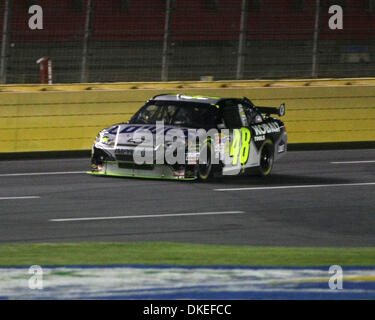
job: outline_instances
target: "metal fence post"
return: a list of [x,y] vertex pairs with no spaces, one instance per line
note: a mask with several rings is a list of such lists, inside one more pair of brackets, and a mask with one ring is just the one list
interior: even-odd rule
[[10,9],[11,0],[5,0],[5,4],[3,20],[2,39],[1,49],[0,66],[0,83],[1,83],[5,84],[6,82],[7,60],[8,42],[9,31]]
[[320,14],[320,0],[316,0],[316,10],[315,19],[314,36],[313,45],[312,64],[312,78],[316,78],[317,76],[317,68],[318,44],[319,34]]
[[85,26],[83,44],[82,60],[81,71],[81,80],[80,78],[81,83],[85,83],[88,82],[88,62],[87,64],[88,56],[88,47],[90,38],[91,28],[91,20],[93,0],[87,0],[86,7],[86,15]]
[[239,42],[239,43],[237,55],[237,62],[236,79],[242,79],[243,77],[244,68],[245,62],[245,52],[246,42],[247,20],[247,0],[242,0],[240,29]]
[[162,54],[162,66],[161,77],[161,81],[168,81],[168,66],[169,62],[168,59],[169,49],[170,27],[171,14],[172,6],[172,0],[166,0],[165,24],[164,27],[163,49]]

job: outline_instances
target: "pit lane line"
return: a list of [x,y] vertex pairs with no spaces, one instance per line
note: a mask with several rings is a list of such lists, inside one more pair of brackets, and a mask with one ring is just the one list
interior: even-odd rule
[[362,161],[343,161],[329,162],[332,164],[362,164],[371,163],[375,163],[375,160],[366,160]]
[[28,173],[22,173],[4,174],[0,174],[0,177],[5,177],[22,176],[29,176],[48,175],[59,175],[78,174],[83,174],[87,172],[88,171],[69,171],[65,172],[46,172]]
[[19,196],[17,197],[0,197],[0,201],[3,200],[17,200],[34,199],[38,199],[42,198],[39,196]]
[[226,211],[222,212],[209,212],[191,213],[169,214],[164,214],[144,215],[122,216],[101,217],[97,217],[75,218],[53,219],[48,220],[54,222],[59,222],[80,221],[106,220],[123,219],[131,219],[154,218],[173,217],[188,216],[192,216],[215,215],[222,215],[237,214],[241,214],[246,213],[243,211]]
[[232,188],[214,189],[214,191],[224,192],[225,191],[245,191],[254,190],[252,191],[259,190],[268,190],[287,189],[308,188],[315,188],[336,187],[340,187],[361,186],[375,186],[375,182],[368,182],[364,183],[358,183],[336,184],[331,184],[309,185],[303,185],[285,186],[263,187],[258,187],[236,188]]

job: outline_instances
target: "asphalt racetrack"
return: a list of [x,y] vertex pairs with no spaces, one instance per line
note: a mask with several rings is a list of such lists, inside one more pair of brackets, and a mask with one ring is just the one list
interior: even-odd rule
[[356,247],[375,246],[375,149],[355,150],[301,151],[290,152],[281,160],[275,164],[272,176],[266,178],[250,177],[225,177],[206,183],[89,176],[85,172],[89,167],[89,159],[24,160],[0,161],[0,243],[22,243],[104,241],[165,241],[213,244],[276,246],[319,246]]

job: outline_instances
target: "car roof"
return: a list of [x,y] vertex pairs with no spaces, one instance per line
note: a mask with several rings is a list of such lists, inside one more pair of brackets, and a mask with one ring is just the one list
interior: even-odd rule
[[220,100],[224,100],[223,99],[219,97],[199,96],[192,96],[180,94],[173,95],[169,94],[161,94],[163,95],[158,95],[152,98],[151,100],[156,101],[169,101],[190,102],[200,103],[213,104],[217,104]]

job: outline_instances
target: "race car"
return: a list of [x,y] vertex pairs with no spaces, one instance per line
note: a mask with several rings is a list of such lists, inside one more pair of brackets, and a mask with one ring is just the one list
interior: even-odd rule
[[268,176],[271,172],[274,162],[287,152],[287,133],[283,121],[270,115],[281,117],[285,114],[285,104],[275,107],[256,106],[247,98],[228,98],[163,94],[151,98],[127,122],[116,124],[99,132],[92,147],[90,174],[114,176],[165,179],[206,181],[215,176],[238,175],[254,171],[263,176]]

